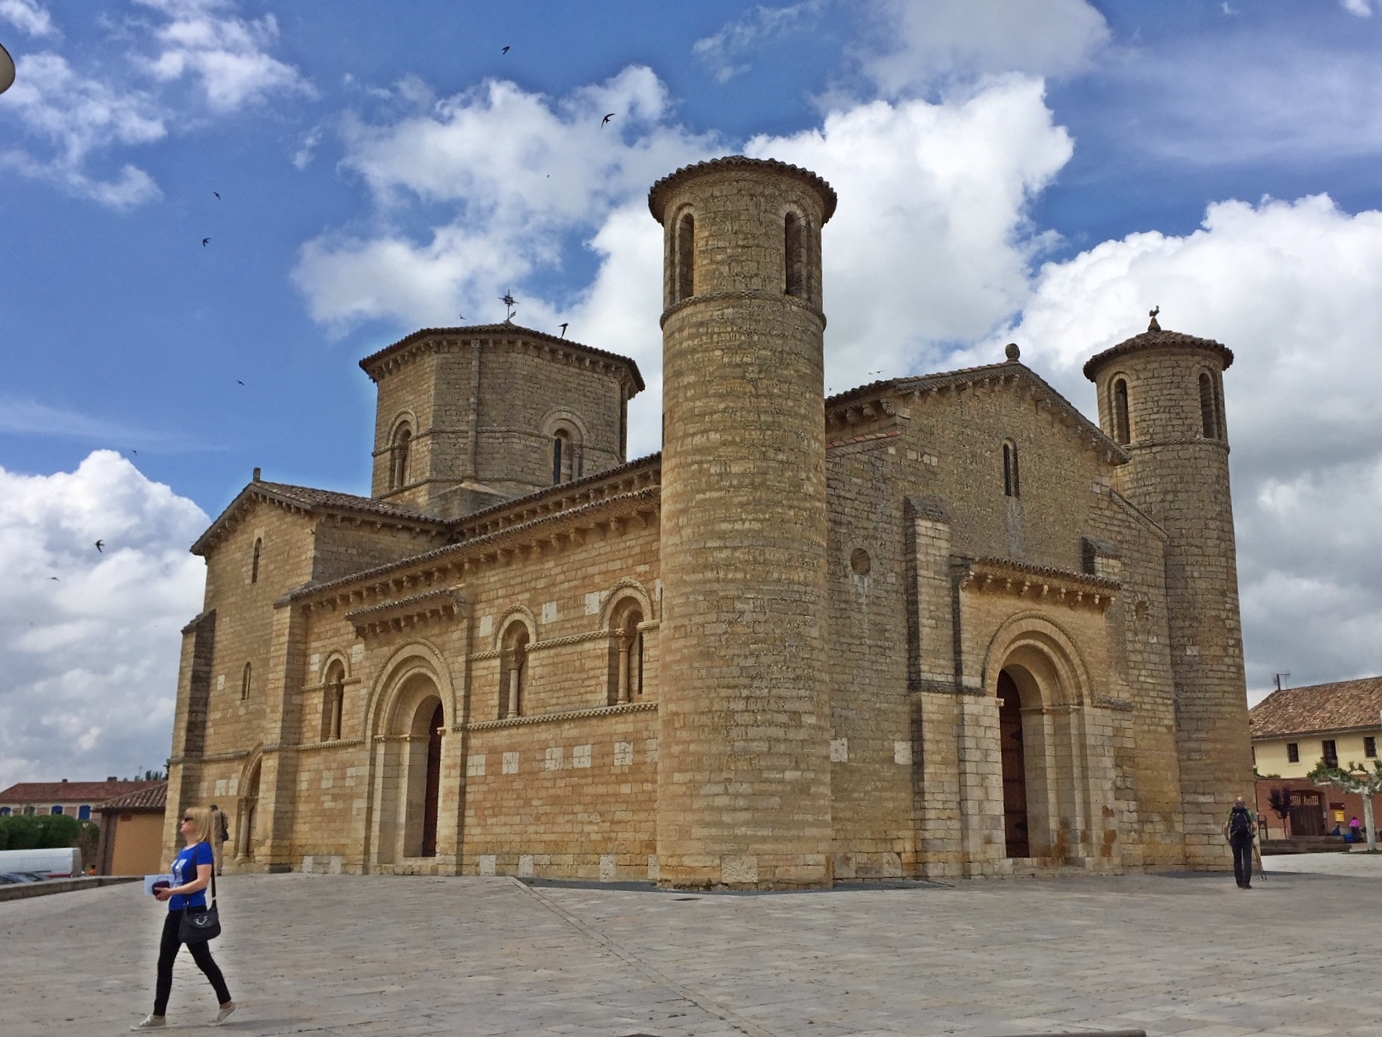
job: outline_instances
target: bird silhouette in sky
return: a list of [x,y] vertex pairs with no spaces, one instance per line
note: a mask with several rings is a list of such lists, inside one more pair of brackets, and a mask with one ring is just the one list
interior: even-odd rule
[[52,575],[49,579],[52,581],[58,581],[60,582],[58,577]]
[[502,48],[501,54],[506,54],[510,51],[510,46],[507,45]]
[[237,384],[243,387],[245,386],[245,383],[241,380],[237,379]]
[[212,192],[213,194],[218,200],[222,198],[219,192],[213,190]]
[[560,325],[561,329],[561,336],[563,339],[569,326],[569,323],[564,322]]
[[202,240],[202,247],[206,247],[209,243],[211,239],[208,237],[204,237]]
[[98,539],[94,545],[98,551],[98,552],[103,553],[103,546],[104,542],[103,539]]
[[611,112],[606,114],[603,118],[601,124],[602,127],[610,121],[614,117],[616,113]]

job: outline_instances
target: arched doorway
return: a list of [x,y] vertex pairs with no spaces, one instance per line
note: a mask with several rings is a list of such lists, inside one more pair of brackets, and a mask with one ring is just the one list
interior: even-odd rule
[[255,858],[255,828],[257,804],[259,793],[261,770],[261,761],[256,761],[243,787],[238,813],[240,821],[237,843],[237,858],[243,861],[253,862]]
[[444,713],[441,703],[437,700],[428,727],[425,785],[420,856],[435,857],[437,850],[437,836]]
[[1025,743],[1020,689],[1008,670],[1000,672],[998,681],[999,731],[1003,794],[1005,849],[1008,858],[1027,858],[1031,856],[1027,791]]

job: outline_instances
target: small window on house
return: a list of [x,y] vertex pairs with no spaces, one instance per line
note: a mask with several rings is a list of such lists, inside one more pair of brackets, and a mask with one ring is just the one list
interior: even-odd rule
[[1298,743],[1287,743],[1286,747],[1287,751],[1288,762],[1293,763],[1300,763],[1299,747]]
[[79,807],[78,816],[79,820],[89,820],[91,816],[91,809],[90,805],[82,805]]
[[1338,758],[1336,742],[1333,740],[1322,740],[1322,752],[1323,760],[1326,766],[1334,768],[1338,768]]
[[679,219],[677,226],[675,246],[676,252],[676,303],[691,298],[695,292],[695,222],[692,214],[686,213]]
[[793,296],[806,296],[806,269],[805,240],[803,222],[797,214],[788,212],[784,221],[785,271],[785,294]]
[[1212,377],[1206,372],[1202,372],[1199,377],[1199,388],[1202,417],[1202,431],[1204,439],[1218,439],[1217,404]]
[[5,807],[0,807],[0,817],[7,816],[11,816],[11,808],[7,806]]
[[1010,440],[1003,443],[1003,453],[1004,491],[1006,496],[1015,498],[1020,496],[1020,481],[1017,445]]
[[405,422],[396,429],[391,445],[390,462],[390,489],[398,489],[407,484],[412,430]]
[[54,805],[51,809],[50,813],[54,815],[61,815],[64,813],[64,809],[62,805]]
[[252,676],[252,665],[248,662],[243,665],[242,678],[241,701],[247,700],[250,696]]
[[262,548],[262,538],[256,538],[253,546],[251,574],[251,583],[257,583],[259,572]]
[[1365,736],[1363,740],[1364,744],[1364,755],[1368,758],[1377,758],[1377,747],[1376,738],[1372,736]]
[[1130,431],[1128,389],[1126,381],[1120,378],[1114,382],[1113,391],[1113,416],[1115,441],[1122,445],[1130,443]]

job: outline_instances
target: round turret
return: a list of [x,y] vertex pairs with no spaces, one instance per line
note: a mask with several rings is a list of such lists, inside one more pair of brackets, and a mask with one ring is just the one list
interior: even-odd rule
[[658,867],[663,885],[810,886],[829,884],[831,835],[828,692],[826,682],[826,495],[820,259],[820,228],[834,210],[835,193],[816,175],[782,163],[733,157],[686,167],[654,185],[649,207],[665,228],[664,381],[661,542],[663,596],[659,766]]
[[1187,864],[1198,867],[1222,868],[1227,859],[1220,828],[1235,795],[1252,796],[1253,780],[1247,714],[1222,376],[1234,359],[1231,350],[1216,341],[1160,329],[1154,309],[1149,330],[1100,353],[1085,363],[1084,374],[1097,385],[1101,427],[1128,451],[1130,461],[1116,470],[1113,487],[1166,532],[1165,563],[1172,671],[1175,684],[1178,747]]

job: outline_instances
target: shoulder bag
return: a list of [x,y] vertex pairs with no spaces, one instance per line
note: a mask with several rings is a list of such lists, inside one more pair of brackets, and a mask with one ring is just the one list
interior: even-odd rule
[[221,927],[216,899],[215,871],[213,866],[210,885],[211,893],[211,901],[207,907],[187,907],[184,911],[179,928],[179,940],[186,944],[203,943],[213,939],[221,934]]

